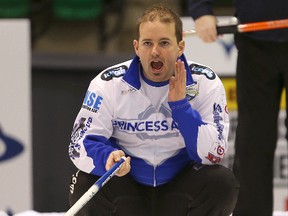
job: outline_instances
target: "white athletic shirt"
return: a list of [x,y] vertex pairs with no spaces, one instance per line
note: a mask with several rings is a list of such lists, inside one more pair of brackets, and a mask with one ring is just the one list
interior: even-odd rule
[[148,83],[142,80],[140,62],[137,56],[130,60],[105,69],[92,80],[88,89],[81,108],[75,121],[69,147],[69,156],[77,168],[85,172],[100,176],[106,172],[105,167],[106,161],[110,153],[117,149],[122,149],[127,156],[131,156],[131,176],[140,183],[153,186],[157,186],[168,182],[185,166],[190,163],[209,164],[219,163],[223,158],[228,146],[227,140],[229,128],[229,121],[225,90],[219,78],[210,68],[188,61],[183,54],[180,58],[185,64],[187,80],[186,89],[186,98],[180,101],[168,102],[168,82],[157,87],[157,83]]

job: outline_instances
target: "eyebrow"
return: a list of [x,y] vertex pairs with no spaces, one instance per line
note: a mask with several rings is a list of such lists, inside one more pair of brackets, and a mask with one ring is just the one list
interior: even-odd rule
[[[159,41],[167,40],[171,41],[173,39],[167,38],[160,38]],[[152,39],[147,39],[149,38],[145,39],[145,38],[140,41],[152,41]]]

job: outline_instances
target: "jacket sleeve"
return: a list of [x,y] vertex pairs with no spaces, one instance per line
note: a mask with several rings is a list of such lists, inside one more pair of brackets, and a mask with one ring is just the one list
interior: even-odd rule
[[[188,154],[193,161],[203,164],[211,164],[220,163],[223,158],[226,151],[227,151],[228,145],[229,120],[227,108],[225,89],[221,84],[219,85],[206,85],[207,89],[199,87],[199,91],[201,95],[193,106],[186,98],[180,101],[169,103],[169,105],[172,111],[172,118],[177,122],[179,130],[183,136]],[[217,83],[221,82],[219,79]]]
[[195,20],[200,17],[204,15],[213,15],[213,9],[212,7],[214,0],[189,0],[189,13],[191,17]]
[[85,172],[100,176],[106,172],[105,165],[108,157],[111,152],[116,149],[116,146],[110,138],[112,133],[112,125],[111,121],[112,117],[112,107],[109,101],[109,95],[104,93],[98,85],[97,85],[93,79],[87,91],[81,108],[76,118],[71,137],[69,148],[69,157],[77,168]]

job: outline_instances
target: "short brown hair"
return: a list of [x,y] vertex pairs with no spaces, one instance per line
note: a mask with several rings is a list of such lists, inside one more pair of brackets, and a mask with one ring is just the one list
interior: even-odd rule
[[153,21],[157,19],[158,18],[160,22],[167,23],[174,23],[175,25],[175,30],[177,42],[180,42],[183,38],[183,33],[182,35],[183,29],[183,24],[179,16],[174,12],[170,9],[162,5],[154,5],[146,10],[143,14],[138,20],[137,25],[137,36],[139,39],[140,35],[140,31],[139,29],[141,24],[148,21]]

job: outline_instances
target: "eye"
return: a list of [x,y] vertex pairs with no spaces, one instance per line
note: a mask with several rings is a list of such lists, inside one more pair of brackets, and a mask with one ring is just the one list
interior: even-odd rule
[[143,45],[148,47],[151,46],[152,43],[148,41],[144,41],[146,42],[143,42]]
[[160,45],[161,43],[161,46],[168,46],[170,43],[167,41],[161,41]]

